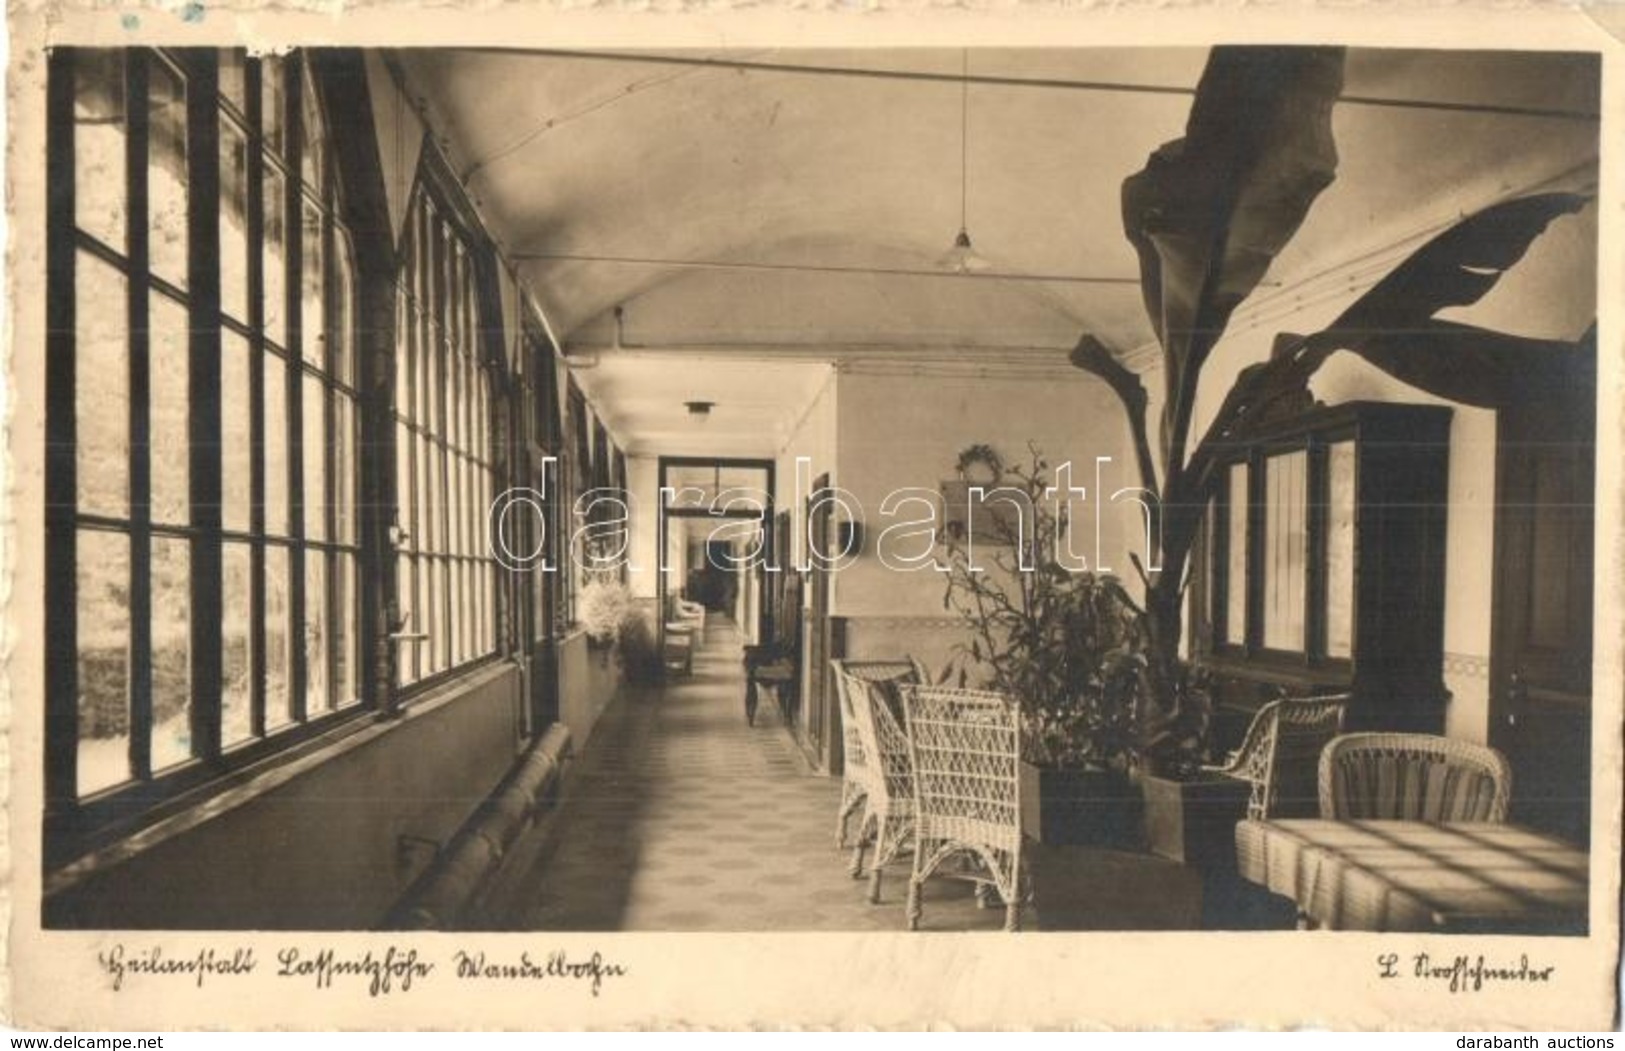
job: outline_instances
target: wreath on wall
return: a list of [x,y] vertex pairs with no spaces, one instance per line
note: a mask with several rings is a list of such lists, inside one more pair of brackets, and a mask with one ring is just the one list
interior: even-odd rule
[[[956,471],[961,480],[989,485],[995,485],[1001,481],[1004,473],[1004,466],[999,454],[988,444],[974,444],[960,452],[956,465]],[[972,477],[973,469],[980,467],[979,477]]]

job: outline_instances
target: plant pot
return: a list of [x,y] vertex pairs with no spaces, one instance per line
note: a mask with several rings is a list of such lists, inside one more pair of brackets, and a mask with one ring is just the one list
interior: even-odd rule
[[1208,775],[1192,780],[1178,780],[1144,773],[1139,779],[1144,802],[1145,828],[1149,848],[1152,852],[1175,861],[1207,868],[1233,868],[1235,864],[1235,826],[1245,816],[1250,790],[1248,783],[1220,775]]
[[1098,846],[1134,850],[1143,846],[1142,796],[1124,771],[1106,768],[1039,766],[1025,762],[1021,763],[1021,804],[1023,833],[1038,842],[1049,846]]

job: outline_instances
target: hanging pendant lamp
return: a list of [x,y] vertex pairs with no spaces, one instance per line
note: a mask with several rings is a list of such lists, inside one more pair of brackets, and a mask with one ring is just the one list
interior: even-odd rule
[[968,150],[968,49],[962,49],[961,106],[961,222],[957,233],[949,250],[940,258],[940,264],[943,269],[962,274],[988,270],[992,265],[976,252],[968,232],[967,218]]

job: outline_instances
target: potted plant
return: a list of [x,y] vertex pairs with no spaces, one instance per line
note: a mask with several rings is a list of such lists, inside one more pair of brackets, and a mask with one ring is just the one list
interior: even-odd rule
[[984,514],[970,506],[962,519],[951,519],[945,537],[945,608],[960,614],[971,637],[958,648],[960,682],[1005,693],[1020,707],[1023,729],[1023,825],[1039,842],[1138,846],[1140,797],[1128,775],[1135,742],[1136,656],[1141,642],[1140,612],[1117,579],[1064,564],[1057,543],[1064,531],[1045,490],[1054,483],[1042,453],[1030,445],[1030,463],[1006,469],[994,449],[980,444],[962,452],[958,467],[961,480],[985,489]]
[[1269,359],[1240,370],[1201,431],[1194,430],[1205,367],[1237,307],[1250,296],[1336,174],[1332,113],[1342,88],[1344,54],[1340,48],[1214,48],[1197,89],[1185,136],[1159,148],[1123,185],[1124,232],[1139,256],[1143,297],[1160,350],[1160,427],[1148,426],[1149,396],[1143,381],[1094,335],[1083,333],[1071,354],[1072,364],[1106,382],[1122,404],[1150,517],[1151,551],[1132,560],[1143,587],[1143,663],[1139,668],[1135,752],[1154,812],[1166,801],[1182,810],[1177,821],[1152,814],[1151,826],[1184,829],[1185,801],[1203,789],[1173,791],[1166,784],[1196,782],[1207,748],[1211,693],[1185,659],[1181,636],[1189,562],[1227,448],[1248,440],[1264,424],[1312,406],[1309,378],[1336,351],[1351,353],[1432,395],[1493,408],[1564,368],[1586,352],[1586,337],[1572,344],[1489,331],[1436,316],[1444,309],[1475,303],[1488,292],[1554,218],[1584,208],[1587,197],[1550,192],[1504,201],[1463,220],[1431,239],[1353,301],[1327,328],[1308,336],[1280,334]]
[[643,609],[629,587],[612,574],[600,573],[589,578],[580,595],[580,617],[590,645],[607,665],[612,654],[630,678],[638,682],[654,682],[660,678],[660,661],[654,628],[648,611]]
[[606,652],[619,641],[622,625],[630,612],[635,612],[635,599],[626,585],[610,575],[594,575],[584,584],[579,597],[579,617],[590,644]]

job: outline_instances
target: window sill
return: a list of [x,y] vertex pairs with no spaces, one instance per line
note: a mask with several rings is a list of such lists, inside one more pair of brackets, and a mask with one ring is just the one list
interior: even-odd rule
[[363,748],[400,728],[444,708],[512,670],[509,662],[495,660],[434,686],[401,707],[396,716],[382,721],[370,710],[365,709],[290,753],[280,753],[244,770],[226,774],[183,795],[165,807],[163,815],[45,875],[43,889],[45,898],[65,891],[93,875],[122,864],[158,846],[243,807],[335,759]]

